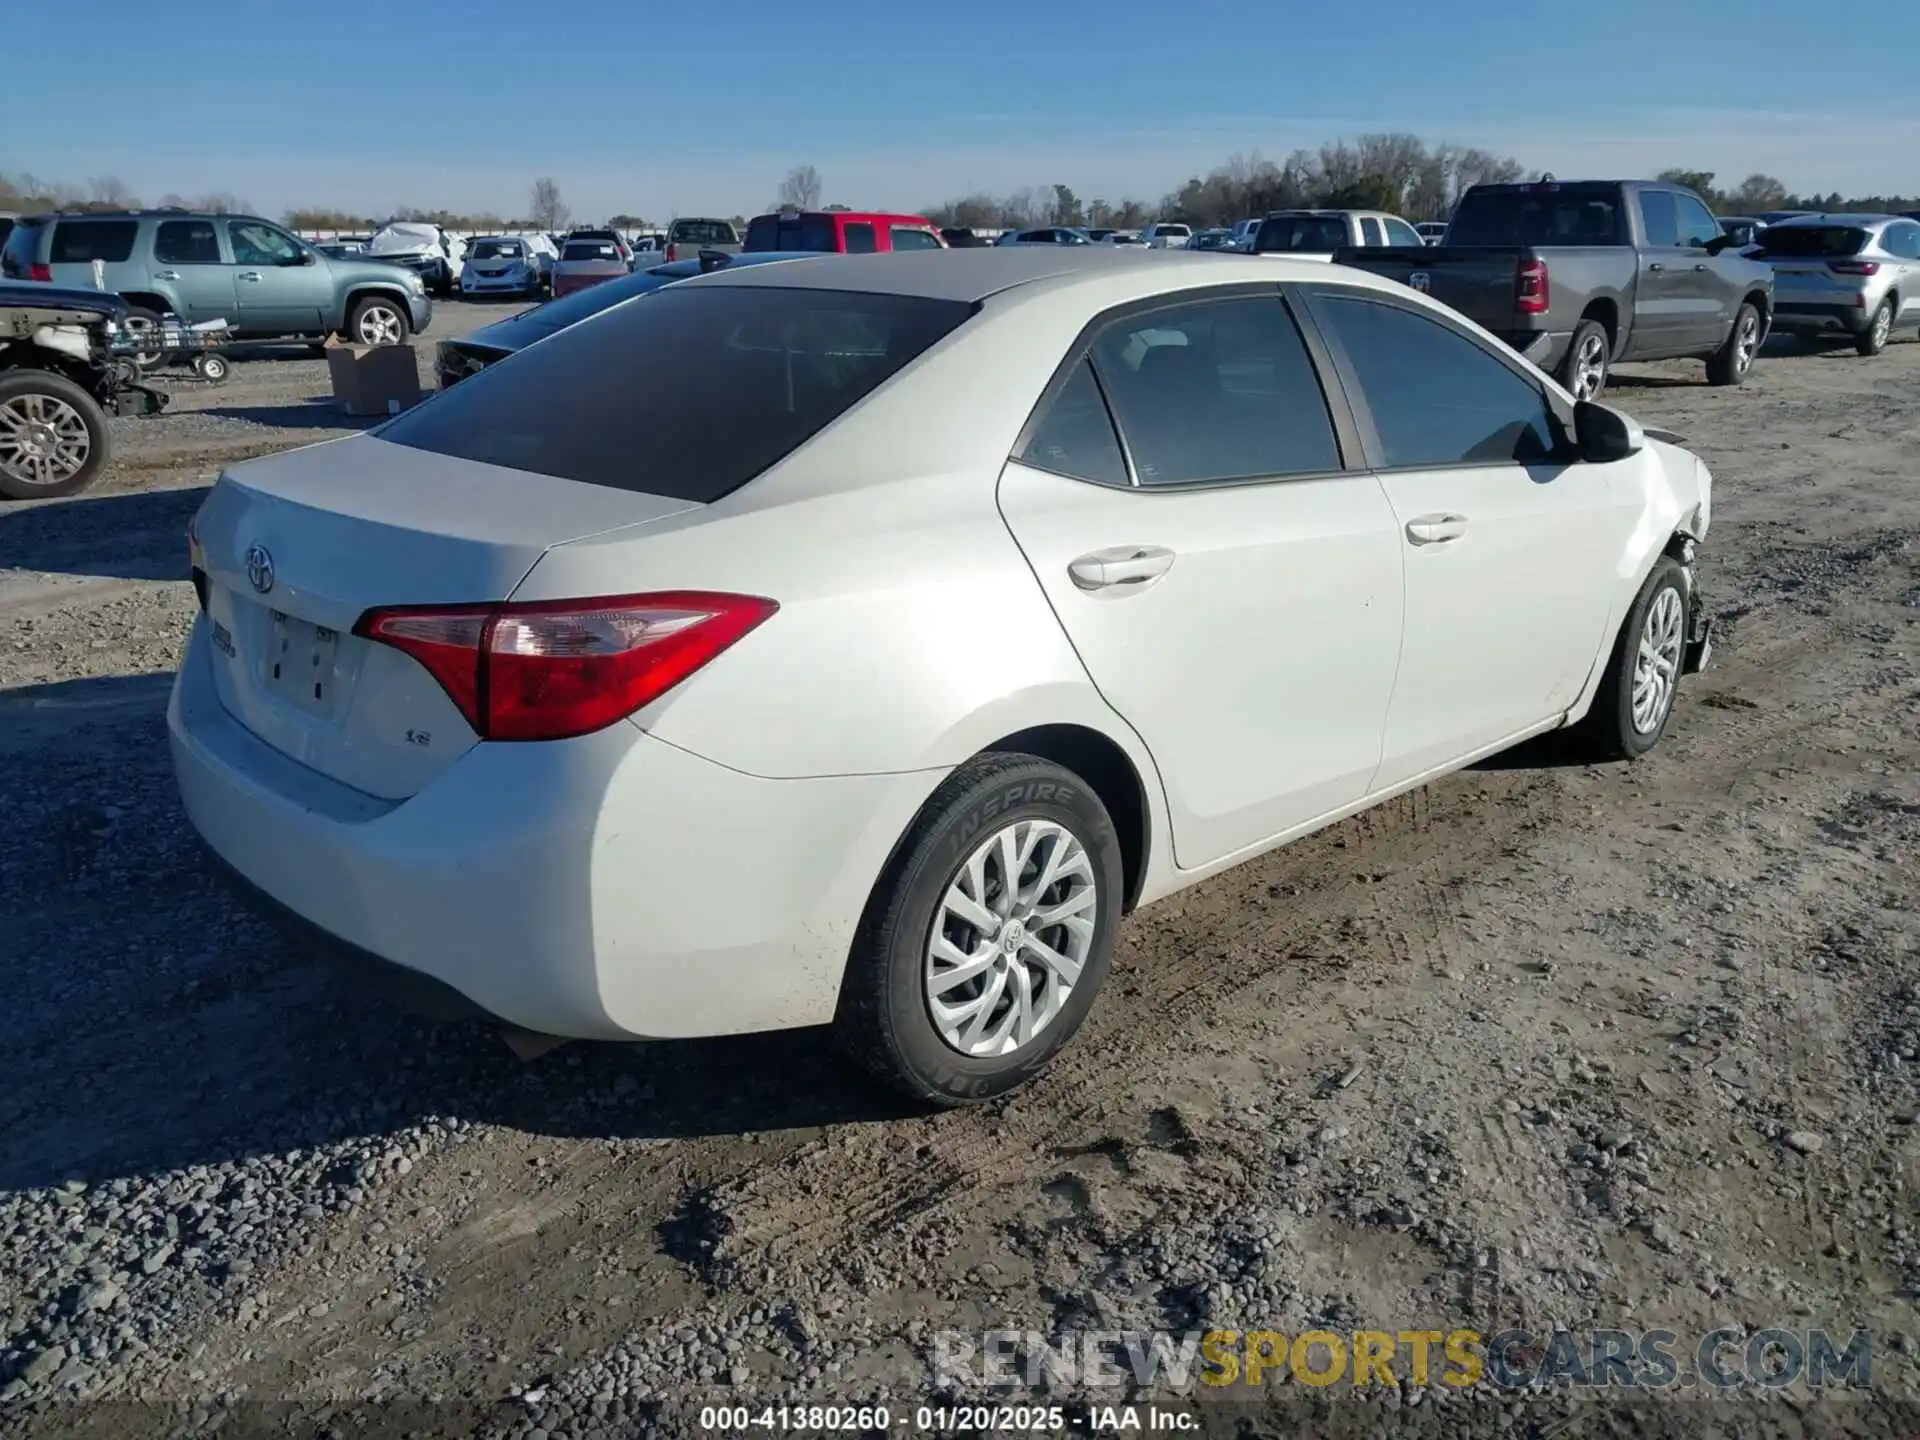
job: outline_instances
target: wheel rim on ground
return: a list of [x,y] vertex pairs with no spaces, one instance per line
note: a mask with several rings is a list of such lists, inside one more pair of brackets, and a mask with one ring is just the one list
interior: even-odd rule
[[32,486],[54,486],[72,477],[85,466],[93,444],[83,415],[65,400],[44,394],[26,394],[13,397],[0,404],[0,469],[16,482]]
[[1070,999],[1093,947],[1098,916],[1098,884],[1090,856],[1074,833],[1052,821],[1031,818],[1005,826],[976,847],[951,878],[936,911],[924,958],[925,1001],[938,1033],[949,1048],[972,1057],[1007,1056],[1035,1042],[1057,1018]]
[[403,337],[403,327],[397,312],[385,306],[372,306],[363,312],[358,323],[359,337],[362,343],[370,345],[389,345],[399,343]]
[[1607,354],[1607,343],[1604,335],[1593,333],[1583,338],[1574,357],[1572,393],[1576,399],[1590,399],[1600,391],[1605,377]]
[[1637,734],[1653,734],[1664,720],[1673,698],[1678,676],[1683,642],[1684,610],[1678,591],[1670,586],[1661,589],[1648,611],[1636,653],[1632,691],[1632,721]]

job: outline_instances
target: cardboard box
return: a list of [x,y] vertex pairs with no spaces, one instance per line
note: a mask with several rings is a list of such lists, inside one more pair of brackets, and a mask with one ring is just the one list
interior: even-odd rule
[[375,347],[332,343],[327,346],[329,369],[336,404],[347,414],[358,416],[384,416],[398,413],[422,400],[416,348],[409,344]]

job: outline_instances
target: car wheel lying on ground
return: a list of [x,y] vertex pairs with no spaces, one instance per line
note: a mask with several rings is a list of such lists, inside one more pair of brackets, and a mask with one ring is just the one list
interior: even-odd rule
[[920,1101],[964,1104],[1019,1085],[1069,1041],[1095,999],[1123,913],[1532,736],[1582,723],[1603,749],[1633,757],[1664,733],[1679,676],[1704,662],[1709,644],[1691,562],[1709,524],[1711,479],[1697,458],[1610,409],[1574,399],[1504,346],[1402,286],[1322,265],[1226,255],[1189,267],[1146,252],[1091,246],[812,259],[720,269],[579,321],[366,434],[233,467],[207,495],[188,541],[200,607],[168,710],[173,756],[188,817],[242,885],[325,947],[350,949],[430,977],[512,1026],[560,1037],[681,1038],[828,1024],[872,1071]]

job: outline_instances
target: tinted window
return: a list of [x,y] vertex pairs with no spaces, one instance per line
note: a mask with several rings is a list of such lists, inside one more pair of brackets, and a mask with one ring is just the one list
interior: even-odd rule
[[617,246],[610,242],[574,241],[566,245],[561,257],[563,261],[573,261],[588,262],[592,261],[621,262],[623,258],[620,254]]
[[119,263],[130,259],[139,223],[132,220],[62,220],[56,223],[49,263],[89,263],[96,259],[109,263]]
[[1764,256],[1795,258],[1844,258],[1858,254],[1868,241],[1868,232],[1861,228],[1837,225],[1825,226],[1782,225],[1763,230],[1759,238]]
[[524,247],[519,240],[480,240],[471,245],[466,254],[467,259],[479,261],[497,259],[521,259],[524,254]]
[[1637,196],[1646,246],[1661,248],[1673,248],[1679,246],[1679,219],[1674,194],[1664,191],[1643,191]]
[[892,248],[897,251],[910,250],[926,250],[942,248],[936,237],[924,229],[904,227],[892,227],[890,232]]
[[1256,252],[1303,251],[1314,253],[1329,253],[1349,244],[1346,223],[1343,218],[1320,216],[1276,216],[1263,221],[1256,237],[1254,248]]
[[1882,246],[1890,253],[1903,258],[1920,259],[1920,227],[1912,224],[1890,226],[1883,235]]
[[1362,245],[1377,247],[1384,243],[1382,230],[1377,220],[1370,217],[1362,217],[1361,222]]
[[971,305],[913,297],[765,287],[695,286],[669,289],[560,332],[379,428],[382,439],[427,451],[570,480],[706,503],[732,492],[796,448],[965,320]]
[[252,221],[236,221],[229,224],[229,239],[235,262],[242,265],[276,265],[297,257],[302,248],[290,237],[264,222]]
[[1526,245],[1606,245],[1622,243],[1617,185],[1558,185],[1551,188],[1471,189],[1460,201],[1447,232],[1448,246],[1512,247]]
[[1418,246],[1422,244],[1419,234],[1409,224],[1396,219],[1388,218],[1383,223],[1389,245],[1401,247],[1408,246]]
[[1061,391],[1055,397],[1018,458],[1035,466],[1082,479],[1123,486],[1129,483],[1125,464],[1108,409],[1088,362],[1082,359]]
[[157,228],[154,245],[154,256],[157,261],[166,264],[213,265],[222,263],[215,227],[211,222],[196,220],[175,220],[161,223]]
[[847,255],[871,255],[878,247],[873,237],[873,226],[862,220],[849,222],[846,228],[847,246]]
[[682,220],[674,223],[670,231],[671,240],[680,244],[709,245],[731,245],[740,242],[730,223],[724,221],[706,220]]
[[7,238],[4,249],[0,249],[0,273],[11,279],[24,279],[30,274],[30,266],[34,260],[38,239],[43,232],[43,226],[34,223],[18,222]]
[[1721,234],[1719,224],[1702,202],[1690,195],[1674,194],[1674,200],[1681,246],[1692,248],[1702,247]]
[[832,221],[821,217],[780,218],[773,216],[762,216],[750,221],[743,249],[750,251],[800,251],[831,253],[837,249]]
[[1316,296],[1315,307],[1348,357],[1371,412],[1386,467],[1412,467],[1541,460],[1556,447],[1543,393],[1473,341],[1435,321],[1402,308],[1358,298]]
[[1093,346],[1094,365],[1132,455],[1140,485],[1158,485],[1309,473],[1338,469],[1341,461],[1324,397],[1297,328],[1281,301],[1246,299],[1188,305],[1129,318],[1103,331]]

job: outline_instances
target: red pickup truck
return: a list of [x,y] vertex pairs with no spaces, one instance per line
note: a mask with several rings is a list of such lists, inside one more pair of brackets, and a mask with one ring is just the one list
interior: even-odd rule
[[936,227],[925,216],[847,211],[769,213],[754,218],[748,223],[744,252],[801,251],[824,253],[872,253],[898,250],[947,248]]

